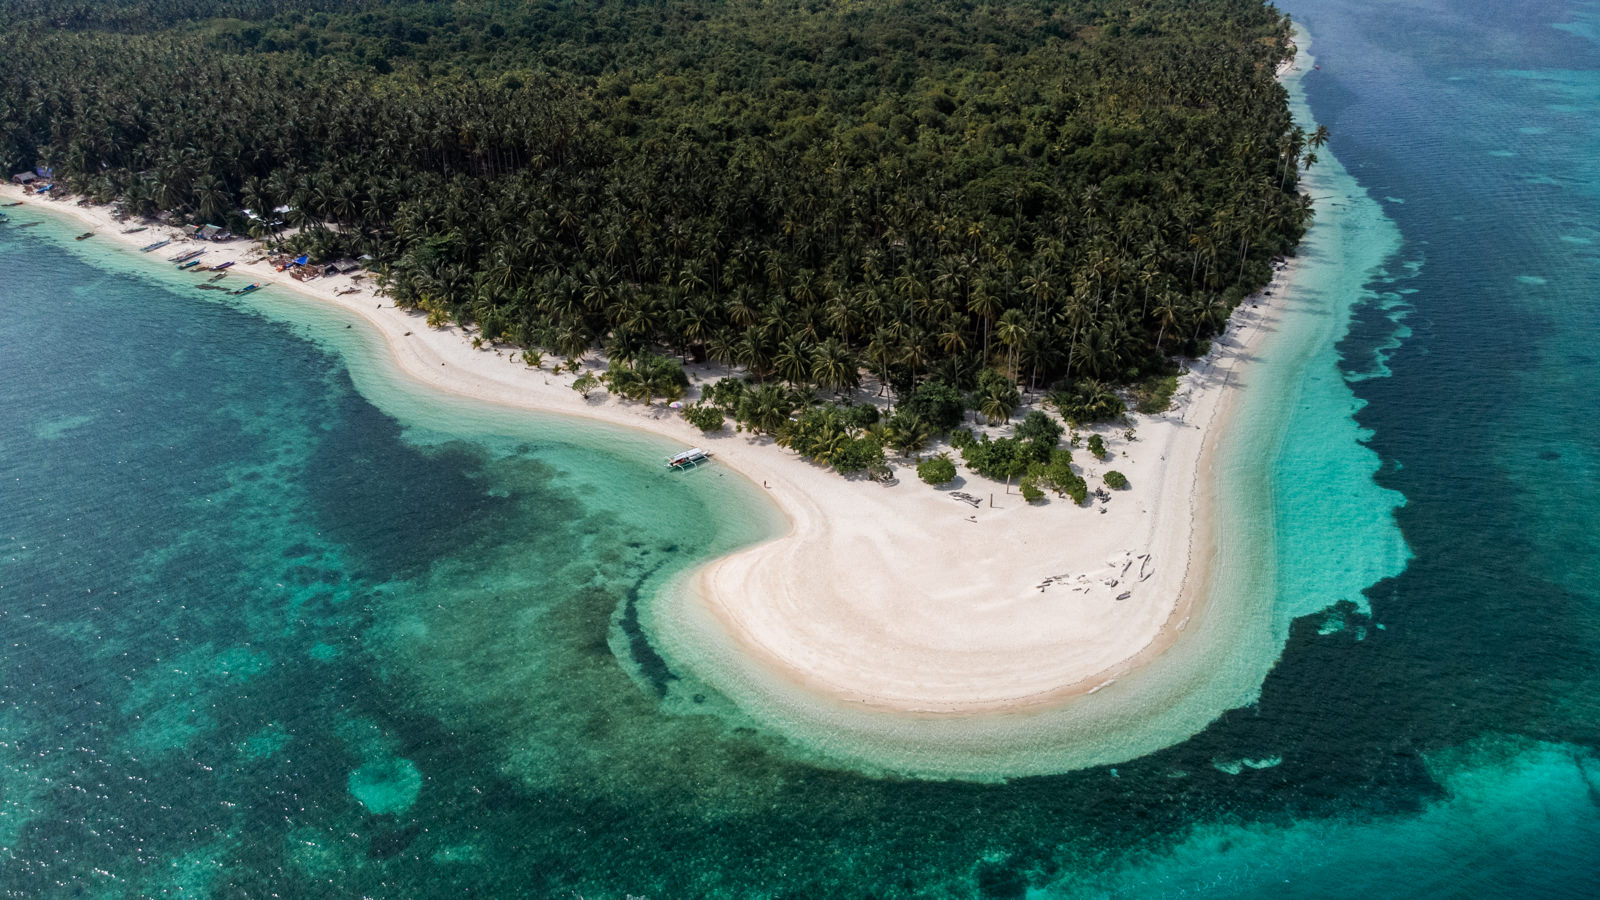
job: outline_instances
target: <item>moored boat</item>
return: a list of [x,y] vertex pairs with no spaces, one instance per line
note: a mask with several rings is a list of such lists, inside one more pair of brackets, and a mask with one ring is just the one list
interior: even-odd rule
[[700,448],[690,448],[667,459],[667,466],[676,469],[682,469],[691,468],[703,462],[709,461],[711,456],[710,452]]
[[252,283],[238,290],[231,292],[234,295],[240,295],[250,293],[257,290],[262,286],[258,283]]
[[75,241],[81,241],[93,236],[95,232],[86,232],[75,237]]
[[138,226],[133,228],[127,229],[122,232],[124,234],[136,234],[147,230],[147,226]]
[[190,261],[183,263],[177,267],[181,270],[186,270],[198,266],[199,264],[198,260],[190,260]]
[[171,239],[166,239],[145,246],[141,248],[141,252],[151,252],[171,244]]

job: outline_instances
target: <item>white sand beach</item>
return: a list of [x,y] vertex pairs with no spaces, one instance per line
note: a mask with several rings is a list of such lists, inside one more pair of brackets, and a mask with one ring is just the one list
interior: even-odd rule
[[[761,437],[724,430],[709,437],[663,408],[609,398],[587,401],[570,387],[575,375],[530,368],[510,346],[474,348],[470,335],[455,327],[428,328],[422,313],[403,310],[347,275],[300,282],[274,271],[251,241],[206,246],[180,238],[151,256],[207,246],[206,262],[238,261],[223,284],[270,283],[251,303],[278,304],[292,290],[356,312],[383,335],[402,371],[443,391],[533,411],[584,417],[645,430],[715,452],[715,463],[741,473],[766,491],[792,524],[786,535],[710,563],[693,580],[696,594],[729,639],[772,675],[831,698],[891,711],[955,715],[1061,703],[1094,691],[1178,641],[1197,601],[1213,553],[1210,456],[1225,428],[1237,378],[1271,329],[1291,266],[1282,267],[1271,289],[1243,304],[1208,356],[1182,376],[1172,410],[1156,416],[1130,414],[1130,425],[1099,428],[1114,457],[1102,463],[1080,448],[1074,455],[1093,491],[1108,468],[1125,473],[1131,487],[1081,507],[1054,497],[1031,506],[1007,486],[963,472],[955,484],[938,490],[917,480],[912,463],[893,459],[899,481],[889,487],[824,470]],[[104,207],[38,198],[7,184],[0,195],[26,204],[9,210],[15,223],[34,210],[75,217],[96,233],[90,240],[139,247],[178,231],[159,225],[129,236]],[[697,388],[723,373],[708,367],[688,367]]]

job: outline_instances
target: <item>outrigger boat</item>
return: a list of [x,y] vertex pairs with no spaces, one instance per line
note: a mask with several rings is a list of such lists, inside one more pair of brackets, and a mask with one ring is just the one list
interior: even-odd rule
[[211,271],[221,271],[229,268],[235,264],[235,261],[230,260],[216,266],[212,267]]
[[122,232],[124,234],[136,234],[147,230],[147,226],[138,226],[133,228],[127,229]]
[[95,232],[87,232],[75,237],[75,241],[81,241],[93,236]]
[[667,467],[680,470],[692,468],[701,463],[710,461],[711,452],[698,448],[693,448],[679,453],[667,459]]
[[145,246],[141,248],[141,252],[151,252],[171,244],[171,239],[166,239]]
[[259,289],[262,286],[258,283],[252,283],[242,288],[232,292],[233,295],[240,295],[249,293]]
[[213,275],[207,282],[215,282],[227,276],[227,273],[224,272]]
[[179,254],[173,257],[169,258],[169,261],[175,263],[181,263],[198,258],[206,252],[205,250],[194,250]]
[[177,267],[181,270],[186,270],[198,266],[200,262],[197,260],[190,260],[190,261],[183,263]]

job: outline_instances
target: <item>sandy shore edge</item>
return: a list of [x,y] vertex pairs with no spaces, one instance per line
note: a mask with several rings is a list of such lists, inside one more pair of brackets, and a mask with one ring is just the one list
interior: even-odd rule
[[[829,697],[890,711],[958,715],[1036,707],[1092,693],[1164,651],[1182,633],[1208,575],[1212,544],[1211,456],[1225,432],[1237,378],[1270,332],[1292,265],[1281,267],[1270,288],[1244,303],[1208,355],[1183,375],[1174,409],[1157,416],[1132,415],[1133,441],[1122,427],[1093,429],[1111,445],[1114,459],[1100,464],[1081,449],[1075,455],[1094,489],[1110,467],[1126,473],[1133,487],[1086,509],[1058,499],[1030,507],[1008,486],[965,473],[954,489],[936,490],[918,482],[909,463],[898,464],[899,483],[886,488],[827,472],[764,439],[727,432],[708,437],[659,405],[584,399],[569,387],[576,376],[528,367],[509,347],[474,348],[471,336],[458,327],[428,328],[421,313],[403,310],[347,275],[299,282],[261,262],[253,241],[214,245],[178,240],[148,256],[162,260],[182,249],[207,249],[203,262],[237,261],[222,283],[236,287],[254,281],[274,287],[251,295],[251,303],[275,304],[273,292],[283,288],[357,314],[382,335],[400,371],[441,391],[521,409],[589,418],[712,449],[718,461],[763,487],[791,524],[785,535],[713,561],[691,577],[694,592],[734,646],[771,674]],[[0,195],[26,204],[7,210],[18,225],[36,211],[73,217],[94,232],[93,240],[135,249],[178,231],[161,225],[130,236],[105,207],[41,199],[6,184]],[[723,374],[712,367],[690,367],[698,383]],[[956,489],[979,500],[975,507],[952,496]]]

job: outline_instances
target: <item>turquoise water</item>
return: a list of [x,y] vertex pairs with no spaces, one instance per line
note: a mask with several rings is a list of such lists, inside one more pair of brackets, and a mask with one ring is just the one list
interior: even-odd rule
[[[988,784],[869,777],[809,763],[655,651],[645,620],[656,590],[698,559],[771,532],[770,514],[744,483],[709,468],[670,480],[652,465],[664,448],[644,437],[444,401],[393,377],[360,327],[281,297],[218,299],[165,270],[153,276],[56,226],[0,233],[0,896],[415,896],[658,897],[1591,896],[1600,878],[1599,540],[1596,536],[1600,258],[1600,17],[1595,4],[1381,4],[1310,0],[1287,8],[1310,27],[1321,68],[1303,80],[1310,111],[1336,135],[1311,186],[1321,206],[1296,304],[1305,366],[1276,355],[1256,369],[1239,431],[1260,446],[1223,460],[1224,506],[1237,512],[1232,551],[1231,577],[1275,586],[1230,622],[1252,636],[1238,673],[1211,698],[1222,716],[1176,744],[1077,772]],[[1330,312],[1351,307],[1349,334]]]

